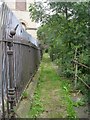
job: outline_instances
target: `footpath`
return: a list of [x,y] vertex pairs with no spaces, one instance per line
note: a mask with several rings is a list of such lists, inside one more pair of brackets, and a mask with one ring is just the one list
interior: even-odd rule
[[29,113],[28,111],[28,116],[33,118],[37,117],[35,118],[63,118],[70,117],[74,118],[75,116],[75,112],[72,105],[73,104],[71,98],[70,100],[69,91],[70,85],[66,79],[64,78],[60,78],[60,77],[57,73],[57,66],[56,66],[52,63],[48,54],[44,54],[43,59],[40,66],[39,78],[36,90],[34,96],[32,104]]
[[[82,116],[86,118],[87,118],[86,113],[84,113],[85,107],[80,107],[80,109],[77,108],[79,108],[79,104],[83,104],[83,102],[78,98],[77,94],[73,93],[70,92],[74,90],[73,89],[71,85],[71,81],[63,77],[60,77],[57,72],[57,66],[51,62],[49,55],[45,53],[43,56],[43,58],[39,68],[37,72],[32,81],[28,87],[24,92],[23,94],[23,98],[18,107],[16,111],[17,117],[24,118],[75,118],[79,117],[82,118]],[[72,97],[74,98],[75,96],[76,103],[72,98]],[[82,110],[82,111],[80,110],[81,108]],[[76,111],[75,109],[76,107]],[[78,100],[80,101],[77,101]],[[81,111],[78,111],[79,110]]]

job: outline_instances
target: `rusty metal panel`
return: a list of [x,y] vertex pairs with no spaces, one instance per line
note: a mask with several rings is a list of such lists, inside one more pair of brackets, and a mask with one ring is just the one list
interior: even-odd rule
[[[6,62],[7,58],[7,57],[6,53],[7,55],[6,50],[6,43],[0,42],[0,101],[1,103],[0,104],[3,106],[1,107],[0,108],[2,113],[3,111],[3,115],[6,110],[7,106],[6,102],[7,98],[7,80],[6,82],[7,78],[7,60]],[[6,107],[5,108],[5,106],[6,106]]]
[[1,75],[2,71],[2,58],[1,60],[2,56],[2,43],[0,41],[0,113],[2,109],[1,110],[2,105],[1,107],[2,103],[2,73]]
[[[11,91],[9,90],[14,90],[15,88],[15,98],[18,100],[23,90],[32,76],[34,75],[37,69],[40,62],[41,53],[39,47],[39,42],[26,32],[22,27],[20,23],[14,15],[10,10],[4,3],[0,3],[0,102],[2,98],[2,102],[0,104],[2,104],[3,108],[2,109],[4,115],[5,111],[10,112],[8,109],[9,107],[9,109],[13,108],[11,103],[9,101],[11,100],[9,92]],[[11,34],[11,31],[13,31],[13,34]],[[5,102],[8,101],[7,103]]]
[[37,58],[36,60],[37,53],[36,51],[38,50],[32,47],[18,44],[14,44],[14,49],[13,47],[14,51],[14,80],[16,84],[18,95],[18,97],[21,93],[21,92],[26,85],[29,80],[31,76],[34,72],[36,68],[36,64]]

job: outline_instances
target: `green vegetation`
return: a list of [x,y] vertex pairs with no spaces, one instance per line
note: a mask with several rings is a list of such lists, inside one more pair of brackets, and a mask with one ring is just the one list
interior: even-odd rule
[[[53,2],[47,1],[47,7],[45,6],[40,2],[35,2],[35,3],[30,5],[29,9],[32,20],[39,22],[41,22],[41,26],[39,28],[37,32],[38,38],[42,43],[45,49],[48,48],[49,53],[52,60],[53,61],[59,66],[60,71],[60,75],[62,75],[70,79],[74,80],[75,70],[75,66],[72,62],[73,59],[77,59],[77,61],[78,61],[89,67],[90,65],[90,2]],[[81,66],[78,66],[78,74],[89,86],[90,84],[90,70],[87,69]],[[88,91],[85,86],[86,85],[83,85],[81,81],[78,80],[77,89],[79,89],[83,92],[81,93],[88,94],[90,97],[90,92],[88,93]],[[47,8],[48,10],[50,12],[47,12]]]
[[39,114],[43,112],[44,109],[43,108],[42,101],[41,103],[40,96],[40,92],[39,88],[40,90],[39,86],[39,82],[36,89],[36,90],[34,94],[33,102],[31,104],[30,110],[28,116],[31,118],[36,118]]
[[57,74],[56,69],[57,71],[57,66],[54,65],[51,61],[48,54],[44,54],[42,62],[40,66],[40,74],[38,83],[34,96],[32,104],[29,111],[28,116],[31,118],[68,118],[76,118],[76,115],[74,110],[73,105],[74,104],[70,96],[70,90],[72,89],[69,80],[61,77]]
[[67,105],[67,117],[76,118],[76,116],[75,112],[73,108],[74,103],[70,97],[70,93],[71,87],[70,82],[66,79],[67,80],[62,80],[62,86],[65,97],[65,98]]
[[22,94],[22,99],[24,99],[28,98],[28,94],[27,91],[24,91]]
[[85,105],[85,101],[83,99],[79,99],[81,100],[76,101],[73,105],[77,107]]

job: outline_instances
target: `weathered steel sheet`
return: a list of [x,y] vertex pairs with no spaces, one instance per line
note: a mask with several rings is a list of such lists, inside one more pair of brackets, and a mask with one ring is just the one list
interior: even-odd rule
[[2,105],[1,107],[2,103],[2,73],[1,75],[2,71],[2,58],[1,60],[2,56],[2,45],[0,41],[0,111],[1,113],[1,109]]
[[[10,96],[8,92],[9,91],[14,89],[10,89],[13,88],[15,89],[15,99],[19,99],[20,96],[23,90],[28,82],[35,73],[38,68],[41,58],[41,51],[39,47],[39,42],[30,35],[25,31],[20,23],[14,15],[10,10],[5,4],[0,2],[0,101],[2,101],[0,104],[2,107],[3,105],[2,109],[0,108],[2,111],[4,116],[5,111],[9,112],[8,107],[10,110],[10,107],[9,102],[6,103],[6,101],[9,101],[11,100]],[[17,34],[10,34],[12,30],[13,31]],[[11,107],[12,109],[12,104]]]

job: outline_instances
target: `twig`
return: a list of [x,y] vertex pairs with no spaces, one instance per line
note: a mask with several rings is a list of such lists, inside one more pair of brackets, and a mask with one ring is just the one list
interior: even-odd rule
[[81,63],[76,60],[72,60],[73,63],[74,61],[74,63],[79,65],[88,69],[90,69],[90,67],[87,66]]
[[86,83],[78,76],[77,77],[90,89],[90,86]]

